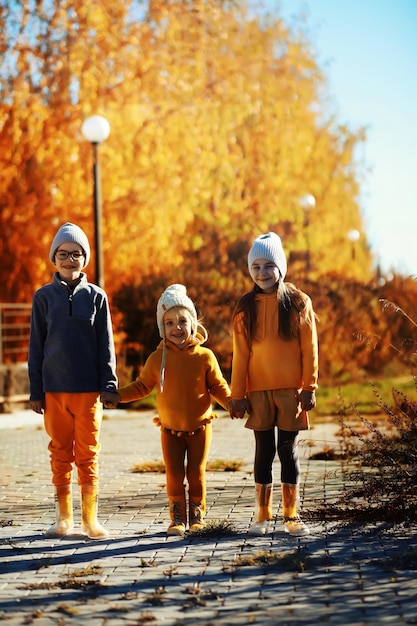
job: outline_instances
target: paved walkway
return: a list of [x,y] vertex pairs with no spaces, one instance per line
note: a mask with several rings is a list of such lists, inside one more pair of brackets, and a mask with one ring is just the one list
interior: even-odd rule
[[[164,475],[131,471],[137,464],[161,459],[158,431],[152,422],[153,413],[107,411],[102,430],[100,520],[111,532],[110,540],[91,541],[77,535],[57,540],[42,536],[54,519],[54,508],[47,447],[48,440],[38,416],[28,412],[0,416],[1,477],[0,481],[0,619],[5,624],[69,625],[126,626],[152,623],[166,625],[236,626],[249,624],[284,625],[340,624],[353,625],[417,624],[417,588],[414,571],[386,568],[387,559],[416,552],[417,538],[414,527],[405,536],[403,528],[386,532],[377,527],[342,528],[324,523],[310,524],[312,534],[304,538],[292,538],[284,533],[279,508],[279,486],[275,487],[276,515],[269,535],[254,538],[246,533],[254,511],[253,462],[253,438],[242,422],[222,416],[215,422],[210,460],[242,461],[239,471],[208,471],[208,521],[233,530],[235,534],[200,537],[166,537],[168,517]],[[336,424],[318,425],[301,435],[300,448],[302,469],[301,510],[307,515],[319,502],[332,500],[344,486],[338,462],[310,460],[311,452],[337,446]],[[79,503],[76,497],[76,518],[79,523]],[[279,462],[274,471],[279,478]]]

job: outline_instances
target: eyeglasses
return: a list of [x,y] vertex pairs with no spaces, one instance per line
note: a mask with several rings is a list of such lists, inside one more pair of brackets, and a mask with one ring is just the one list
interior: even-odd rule
[[58,250],[55,254],[56,258],[60,260],[65,260],[69,257],[73,260],[78,260],[85,256],[83,251],[79,251],[79,250],[74,251]]

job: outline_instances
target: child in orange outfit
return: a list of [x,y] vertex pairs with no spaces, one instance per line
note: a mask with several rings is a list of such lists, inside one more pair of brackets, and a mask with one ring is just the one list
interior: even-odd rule
[[318,346],[315,316],[310,298],[292,284],[283,282],[288,268],[280,237],[272,231],[255,239],[248,255],[248,269],[254,284],[253,289],[240,299],[233,316],[232,411],[236,416],[241,416],[247,408],[249,415],[245,426],[255,432],[255,458],[254,467],[256,502],[255,520],[250,529],[251,534],[261,535],[267,532],[272,513],[273,478],[272,467],[277,452],[281,462],[281,485],[285,531],[292,535],[301,536],[309,533],[308,527],[300,518],[297,512],[299,465],[297,446],[298,431],[309,427],[307,412],[315,407],[318,370]]
[[77,466],[82,506],[82,529],[91,539],[102,539],[110,534],[97,522],[99,436],[102,419],[101,391],[115,391],[117,387],[116,364],[111,318],[106,293],[99,287],[89,282],[83,270],[90,260],[90,248],[88,238],[80,227],[68,222],[60,227],[51,244],[49,258],[56,268],[52,283],[43,286],[33,296],[28,366],[30,383],[30,402],[32,410],[44,416],[45,429],[50,438],[49,449],[56,503],[56,521],[45,534],[49,537],[58,537],[73,533],[72,483],[73,465]]
[[140,374],[135,381],[117,390],[117,394],[102,394],[102,399],[106,407],[115,408],[119,402],[129,402],[147,396],[157,386],[157,402],[159,417],[153,420],[160,427],[162,451],[166,469],[167,489],[171,522],[167,530],[167,535],[184,535],[187,524],[186,496],[184,482],[187,477],[189,496],[188,518],[190,532],[204,527],[204,517],[206,509],[206,489],[205,472],[212,436],[212,421],[214,417],[211,396],[228,411],[231,400],[230,390],[213,352],[202,345],[207,339],[207,331],[198,323],[196,310],[192,301],[187,295],[185,285],[173,284],[164,291],[157,304],[157,324],[162,340],[155,351],[148,358]]

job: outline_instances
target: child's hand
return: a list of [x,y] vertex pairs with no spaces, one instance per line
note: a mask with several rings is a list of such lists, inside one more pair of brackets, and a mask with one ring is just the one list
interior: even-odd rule
[[240,400],[231,400],[228,406],[229,412],[232,419],[236,418],[238,419],[242,419],[248,411],[249,407],[248,401],[245,398]]
[[315,393],[314,391],[302,390],[299,395],[299,400],[301,405],[301,409],[307,411],[309,411],[315,408],[316,404],[316,400]]
[[35,413],[42,414],[44,413],[45,405],[45,404],[44,400],[39,400],[35,401],[30,401],[30,404],[31,408]]
[[100,397],[101,402],[103,403],[104,407],[109,409],[116,408],[120,401],[120,397],[118,393],[116,392],[101,392]]

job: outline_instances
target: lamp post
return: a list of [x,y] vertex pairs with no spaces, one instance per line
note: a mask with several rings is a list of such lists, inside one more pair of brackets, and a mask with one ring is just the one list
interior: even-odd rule
[[306,194],[300,198],[299,202],[299,206],[303,209],[304,219],[303,225],[305,229],[306,249],[306,271],[309,272],[311,267],[310,249],[309,232],[309,227],[310,221],[309,214],[311,210],[315,208],[316,204],[316,200],[314,196],[310,194]]
[[104,287],[103,270],[102,243],[102,232],[101,228],[102,220],[101,195],[101,186],[100,171],[98,155],[98,145],[107,139],[110,133],[110,126],[107,120],[103,116],[95,115],[84,120],[81,129],[83,136],[92,144],[93,150],[93,200],[95,233],[95,281],[98,286]]
[[347,236],[349,240],[351,243],[351,255],[352,261],[354,261],[356,257],[356,250],[355,246],[356,242],[360,239],[360,233],[357,229],[353,229],[348,232]]

